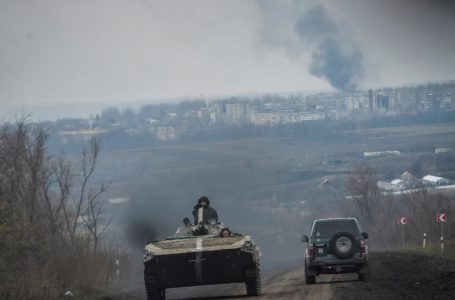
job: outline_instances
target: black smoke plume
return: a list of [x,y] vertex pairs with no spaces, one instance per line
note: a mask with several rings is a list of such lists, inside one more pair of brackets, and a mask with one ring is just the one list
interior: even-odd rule
[[125,228],[125,234],[128,241],[130,245],[135,249],[140,249],[144,247],[146,243],[153,241],[157,239],[157,232],[153,223],[150,219],[146,219],[140,218],[142,219],[129,220]]
[[346,40],[342,38],[337,26],[327,14],[323,6],[319,4],[302,17],[297,20],[294,29],[305,45],[313,48],[312,60],[310,66],[310,73],[315,76],[328,80],[333,87],[342,90],[349,90],[355,88],[355,82],[363,75],[363,57],[360,51]]

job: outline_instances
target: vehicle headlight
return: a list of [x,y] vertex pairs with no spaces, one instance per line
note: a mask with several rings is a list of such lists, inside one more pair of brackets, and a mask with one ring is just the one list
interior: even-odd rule
[[147,249],[145,249],[144,252],[144,260],[146,261],[152,259],[154,257],[152,253],[152,252]]
[[252,242],[250,241],[245,241],[243,245],[243,248],[247,250],[251,250],[253,247],[254,246]]

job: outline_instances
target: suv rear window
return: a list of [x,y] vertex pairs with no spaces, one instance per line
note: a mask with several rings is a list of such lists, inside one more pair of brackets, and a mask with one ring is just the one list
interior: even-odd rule
[[321,239],[328,239],[332,237],[336,233],[344,231],[344,232],[348,232],[352,234],[357,237],[359,233],[356,222],[353,220],[334,220],[331,221],[316,222],[314,228],[313,233],[313,237]]

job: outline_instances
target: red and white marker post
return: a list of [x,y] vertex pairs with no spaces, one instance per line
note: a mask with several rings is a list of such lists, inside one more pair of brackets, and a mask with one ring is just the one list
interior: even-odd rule
[[441,214],[437,214],[437,222],[441,224],[441,236],[440,240],[441,254],[443,254],[444,250],[444,235],[443,237],[444,229],[444,224],[447,220],[447,216],[446,213],[439,213]]
[[397,218],[397,222],[400,226],[401,224],[402,238],[402,248],[406,247],[405,246],[404,229],[404,225],[408,224],[407,223],[407,217],[399,217]]

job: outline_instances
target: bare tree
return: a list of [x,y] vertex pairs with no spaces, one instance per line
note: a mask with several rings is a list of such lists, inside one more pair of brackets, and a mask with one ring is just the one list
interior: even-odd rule
[[[100,238],[110,224],[110,221],[106,221],[103,227],[100,222],[106,202],[101,196],[111,184],[103,182],[98,186],[90,186],[89,184],[94,174],[95,169],[100,150],[100,145],[99,140],[95,138],[90,138],[87,148],[82,151],[80,160],[81,180],[81,188],[79,200],[76,207],[76,215],[78,219],[81,216],[93,242],[93,250],[95,253],[98,247]],[[75,227],[77,224],[77,218],[73,224],[73,235],[75,232]]]
[[64,210],[68,233],[72,244],[74,244],[76,235],[77,227],[81,217],[84,212],[84,203],[88,202],[87,193],[91,193],[89,185],[91,179],[94,173],[100,149],[99,141],[95,138],[91,138],[88,143],[87,147],[83,149],[79,161],[79,168],[81,180],[80,181],[80,192],[73,202],[73,207],[69,208],[64,205]]
[[101,226],[100,221],[103,216],[104,208],[106,203],[106,199],[100,198],[101,194],[105,192],[109,186],[109,184],[102,183],[99,187],[90,190],[87,197],[85,212],[83,216],[84,222],[88,230],[93,242],[93,251],[96,252],[99,244],[99,240],[110,224],[112,220],[106,220],[104,225]]
[[[93,184],[93,177],[100,148],[98,140],[92,139],[80,156],[80,188],[76,191],[74,167],[64,156],[56,157],[50,156],[46,146],[48,138],[46,130],[35,124],[30,124],[23,119],[13,124],[0,125],[0,250],[0,273],[3,277],[0,281],[0,299],[42,299],[57,298],[62,289],[71,286],[78,289],[91,288],[106,279],[108,267],[113,258],[107,253],[99,250],[99,241],[110,222],[101,221],[105,203],[101,195],[109,188],[107,184]],[[100,259],[94,263],[93,256],[87,256],[87,248],[93,245],[93,250]],[[75,240],[79,234],[91,239],[85,243],[81,238],[76,245]],[[71,199],[74,194],[79,195],[73,203]],[[79,231],[80,219],[85,226]]]
[[[47,182],[44,194],[44,205],[47,219],[48,219],[51,236],[54,237],[60,229],[63,221],[65,221],[67,227],[69,218],[64,217],[68,215],[67,206],[72,185],[72,177],[71,164],[62,156],[60,156],[52,161],[52,162],[47,173]],[[55,186],[55,192],[52,194],[53,186]]]
[[377,206],[380,193],[376,184],[377,183],[377,179],[372,168],[366,164],[355,165],[352,171],[352,175],[348,177],[345,186],[352,198],[356,207],[358,210],[363,221],[374,223],[374,214],[375,206]]
[[9,275],[4,277],[1,284],[6,290],[16,290],[21,287],[21,295],[27,295],[32,287],[25,286],[26,282],[32,275],[27,272],[37,265],[35,261],[46,261],[46,249],[48,237],[42,202],[47,176],[46,165],[50,158],[46,153],[45,145],[48,135],[42,127],[26,124],[25,117],[16,123],[3,125],[0,130],[0,176],[1,180],[0,187],[2,201],[4,222],[0,238],[4,242],[0,259],[2,268],[1,273]]

